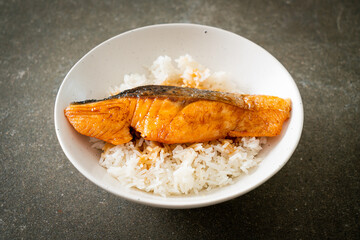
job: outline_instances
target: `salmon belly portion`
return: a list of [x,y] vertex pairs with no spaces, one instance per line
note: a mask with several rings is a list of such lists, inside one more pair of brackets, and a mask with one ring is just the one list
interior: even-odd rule
[[65,115],[75,130],[84,135],[94,137],[116,145],[122,144],[131,141],[130,126],[140,133],[145,139],[169,144],[177,143],[203,142],[226,137],[256,136],[275,136],[280,134],[284,121],[290,117],[291,101],[276,97],[256,95],[241,95],[244,103],[240,106],[218,101],[206,100],[182,101],[171,98],[157,97],[152,98],[130,97],[117,98],[94,102],[79,104],[72,104],[64,110]]

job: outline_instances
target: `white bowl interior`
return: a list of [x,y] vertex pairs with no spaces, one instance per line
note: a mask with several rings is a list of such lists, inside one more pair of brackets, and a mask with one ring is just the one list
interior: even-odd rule
[[[173,208],[185,208],[205,206],[221,202],[243,194],[257,187],[276,173],[287,161],[291,156],[297,145],[301,135],[303,123],[303,108],[300,94],[293,80],[288,72],[275,58],[262,48],[248,40],[230,32],[212,27],[192,24],[165,24],[146,27],[124,33],[108,40],[96,47],[83,57],[70,71],[65,78],[59,90],[55,105],[55,122],[56,132],[60,143],[66,155],[77,169],[90,180],[99,186],[117,195],[133,201],[154,206]],[[190,54],[196,60],[213,71],[224,71],[229,73],[231,80],[237,84],[244,93],[272,95],[292,99],[292,107],[291,118],[285,124],[281,135],[270,139],[260,154],[263,159],[262,163],[248,175],[241,177],[235,184],[197,195],[166,198],[137,190],[124,188],[118,181],[107,174],[106,170],[98,164],[99,152],[91,148],[88,138],[77,133],[68,122],[64,115],[64,109],[73,101],[106,97],[110,87],[118,85],[123,81],[124,74],[133,73],[146,73],[146,69],[159,55],[167,55],[174,59],[185,54]]]

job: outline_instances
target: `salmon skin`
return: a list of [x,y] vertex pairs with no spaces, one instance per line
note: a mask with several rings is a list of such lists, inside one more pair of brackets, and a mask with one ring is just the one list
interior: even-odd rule
[[172,86],[160,85],[146,85],[126,90],[117,94],[104,99],[98,100],[93,99],[84,101],[72,102],[71,104],[75,105],[82,104],[91,103],[119,98],[167,98],[173,101],[187,101],[188,103],[201,100],[218,101],[230,104],[235,104],[242,105],[243,103],[241,95],[232,93],[221,92],[208,90],[204,90],[193,88]]
[[116,95],[100,100],[88,100],[71,103],[64,111],[66,117],[75,130],[84,135],[97,138],[116,145],[130,142],[133,138],[130,132],[130,127],[141,133],[145,139],[169,144],[178,143],[204,142],[226,137],[261,136],[276,136],[280,134],[284,122],[290,117],[291,105],[290,99],[283,99],[278,97],[261,95],[246,95],[182,87],[158,85],[148,85],[126,90]]

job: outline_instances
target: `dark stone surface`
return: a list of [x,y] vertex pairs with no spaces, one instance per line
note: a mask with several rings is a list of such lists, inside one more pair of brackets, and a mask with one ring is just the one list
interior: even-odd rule
[[[1,161],[0,224],[0,239],[77,239],[81,238],[156,239],[221,239],[226,238],[279,239],[360,239],[360,175],[359,171],[360,149],[359,107],[360,69],[360,1],[187,1],[0,1],[0,74],[0,157]],[[89,50],[106,39],[130,29],[152,24],[170,22],[187,22],[204,24],[227,29],[258,43],[279,59],[292,75],[298,85],[304,101],[305,119],[303,135],[297,150],[284,168],[265,184],[245,195],[230,201],[210,207],[186,210],[166,210],[139,205],[119,198],[99,188],[83,177],[65,157],[56,139],[53,120],[53,108],[57,91],[67,72]]]

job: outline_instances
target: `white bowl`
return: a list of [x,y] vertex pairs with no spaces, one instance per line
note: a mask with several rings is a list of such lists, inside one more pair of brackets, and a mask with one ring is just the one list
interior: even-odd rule
[[[289,73],[276,59],[261,47],[246,39],[233,33],[213,27],[190,24],[165,24],[145,27],[129,31],[109,39],[93,49],[77,62],[66,76],[58,92],[55,105],[55,126],[58,139],[66,155],[76,168],[86,177],[100,187],[116,195],[132,201],[153,206],[171,208],[190,208],[210,205],[222,202],[242,195],[262,184],[282,168],[291,156],[299,142],[303,125],[303,108],[300,94],[296,85]],[[100,153],[91,147],[88,138],[77,133],[68,122],[64,115],[64,109],[73,101],[106,97],[109,87],[120,85],[124,74],[131,73],[146,73],[145,66],[149,66],[159,55],[168,55],[174,59],[185,54],[190,54],[193,58],[213,71],[224,71],[228,73],[244,93],[272,95],[292,99],[292,108],[291,117],[284,125],[281,135],[270,139],[259,155],[263,160],[260,165],[249,174],[242,177],[234,184],[211,191],[194,195],[166,198],[134,189],[128,189],[110,175],[98,163]]]

